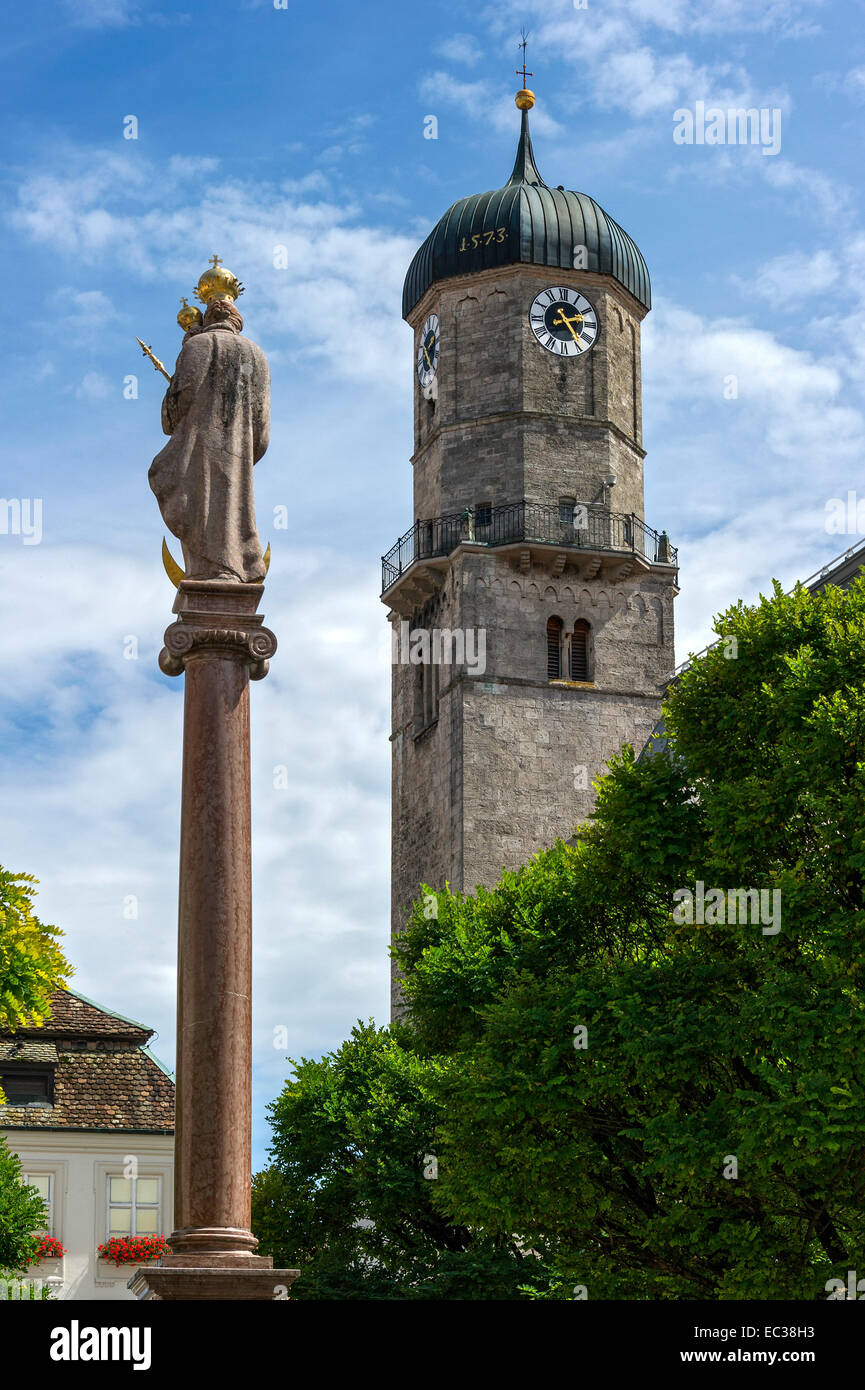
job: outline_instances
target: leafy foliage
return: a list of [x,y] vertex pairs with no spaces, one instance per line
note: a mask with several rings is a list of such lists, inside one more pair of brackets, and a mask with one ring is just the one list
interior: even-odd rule
[[435,1059],[420,1057],[399,1033],[359,1023],[341,1049],[319,1061],[302,1060],[279,1098],[269,1108],[273,1128],[272,1165],[253,1179],[253,1227],[260,1240],[259,1253],[272,1254],[277,1267],[302,1266],[302,1277],[292,1285],[292,1299],[466,1299],[514,1297],[523,1261],[509,1236],[487,1238],[450,1223],[435,1208],[432,1196],[435,1180],[424,1176],[435,1156],[430,1147],[437,1107],[427,1094],[430,1077],[439,1067]]
[[[464,1283],[433,1294],[425,1272],[471,1232],[469,1251],[506,1252],[509,1279],[529,1297],[571,1298],[578,1284],[594,1299],[825,1298],[825,1281],[865,1261],[865,907],[865,580],[848,591],[780,593],[724,614],[715,629],[725,640],[690,665],[665,702],[667,747],[639,760],[626,748],[599,783],[596,810],[574,845],[560,842],[490,889],[464,897],[440,891],[436,918],[420,898],[397,952],[410,1011],[407,1023],[382,1032],[360,1028],[334,1057],[303,1064],[275,1107],[274,1167],[257,1181],[258,1200],[267,1186],[270,1238],[312,1264],[319,1297],[385,1297],[401,1280],[419,1296],[488,1298]],[[780,891],[780,931],[755,920],[678,920],[673,894],[700,883],[725,890]],[[423,1152],[437,1154],[438,1179],[425,1184],[418,1176]],[[360,1215],[376,1224],[357,1235],[350,1222]]]
[[33,911],[36,879],[30,874],[16,874],[0,868],[0,1030],[13,1030],[24,1023],[41,1022],[48,1016],[50,993],[64,983],[72,971],[55,940],[64,934],[60,929],[42,923]]
[[42,1238],[35,1232],[45,1223],[45,1211],[41,1197],[35,1188],[23,1185],[21,1178],[21,1165],[17,1156],[10,1151],[4,1139],[0,1136],[0,1270],[21,1271],[35,1259]]
[[44,1260],[61,1258],[68,1252],[59,1239],[44,1234],[39,1240],[33,1257],[26,1262],[30,1264],[38,1264]]

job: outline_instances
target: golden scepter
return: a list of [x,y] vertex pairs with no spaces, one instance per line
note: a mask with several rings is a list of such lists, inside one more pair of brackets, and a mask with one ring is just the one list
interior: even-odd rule
[[170,382],[171,378],[163,363],[155,356],[150,347],[145,344],[140,338],[136,337],[136,340],[141,347],[143,352],[152,362],[156,370],[161,373]]
[[[177,322],[186,334],[192,327],[201,327],[203,322],[202,312],[195,306],[190,306],[184,296],[181,300],[181,308],[177,315]],[[163,363],[156,357],[151,348],[136,336],[136,340],[142,348],[142,352],[151,360],[156,370],[162,373],[165,378],[170,382],[171,378]],[[233,284],[237,286],[236,294],[242,293],[242,288],[231,274],[227,272]],[[218,263],[219,258],[214,256],[213,260]]]

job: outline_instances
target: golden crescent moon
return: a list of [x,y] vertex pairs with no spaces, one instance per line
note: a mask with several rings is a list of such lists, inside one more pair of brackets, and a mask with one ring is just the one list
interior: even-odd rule
[[170,552],[165,539],[163,537],[162,548],[162,561],[166,572],[174,587],[178,587],[180,582],[185,578],[185,572],[176,562],[173,558]]
[[[166,542],[163,537],[162,548],[162,560],[166,573],[176,589],[185,578],[185,572],[175,560],[171,554]],[[269,542],[262,558],[266,574],[269,570],[271,555],[271,547]]]

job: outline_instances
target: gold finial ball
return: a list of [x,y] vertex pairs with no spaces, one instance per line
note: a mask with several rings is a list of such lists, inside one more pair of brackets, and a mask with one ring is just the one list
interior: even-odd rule
[[215,255],[211,258],[212,265],[200,276],[193,295],[207,306],[217,300],[224,300],[233,303],[243,291],[243,287],[232,272],[220,262],[220,258]]
[[181,301],[182,306],[177,315],[177,324],[186,332],[194,326],[201,326],[203,322],[203,316],[201,311],[197,306],[189,304],[184,296]]
[[521,110],[529,110],[535,105],[535,98],[534,94],[531,90],[524,88],[517,93],[515,99],[516,106]]

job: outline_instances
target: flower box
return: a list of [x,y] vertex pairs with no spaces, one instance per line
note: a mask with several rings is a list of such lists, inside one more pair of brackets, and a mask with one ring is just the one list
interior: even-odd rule
[[67,1253],[59,1239],[45,1235],[40,1240],[37,1250],[27,1262],[27,1266],[51,1260],[59,1260]]
[[152,1236],[122,1237],[112,1237],[104,1244],[98,1247],[98,1256],[103,1260],[111,1262],[118,1266],[127,1265],[138,1265],[151,1262],[171,1252],[165,1237],[160,1235]]

